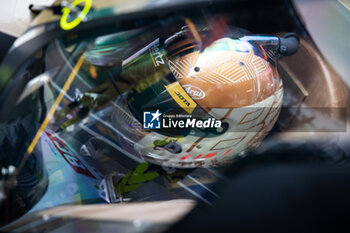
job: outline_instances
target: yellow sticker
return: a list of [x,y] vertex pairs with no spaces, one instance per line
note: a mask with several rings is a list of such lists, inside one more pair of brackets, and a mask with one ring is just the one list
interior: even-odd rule
[[[63,15],[62,16],[60,21],[60,25],[63,30],[70,30],[74,28],[79,25],[86,16],[90,10],[92,4],[92,0],[76,0],[68,7],[64,7],[62,10]],[[77,18],[70,22],[67,22],[67,17],[72,9],[81,3],[85,2],[83,3],[85,3],[84,7],[80,14],[79,14]]]
[[190,114],[192,113],[194,109],[197,105],[192,99],[181,86],[178,82],[176,82],[166,86],[166,88],[167,90],[172,97],[184,110]]

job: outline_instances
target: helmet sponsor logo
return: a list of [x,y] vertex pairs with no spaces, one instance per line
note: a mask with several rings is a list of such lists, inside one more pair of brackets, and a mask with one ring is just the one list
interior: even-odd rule
[[162,55],[161,51],[157,45],[155,45],[150,48],[152,60],[155,67],[157,67],[161,65],[164,65],[165,63],[164,59],[163,58],[163,53]]
[[187,113],[191,114],[197,105],[193,100],[186,92],[181,86],[178,82],[175,82],[165,87],[171,96],[177,103],[180,107],[184,109]]
[[189,85],[183,85],[183,86],[186,91],[192,98],[193,99],[201,99],[205,98],[206,95],[204,91],[199,88],[195,86]]
[[183,102],[188,108],[190,105],[190,104],[180,92],[175,91],[175,93],[179,98],[182,102],[183,100]]

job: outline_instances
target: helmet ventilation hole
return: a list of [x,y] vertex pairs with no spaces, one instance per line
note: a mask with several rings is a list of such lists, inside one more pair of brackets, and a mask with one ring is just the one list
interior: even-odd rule
[[180,145],[174,141],[170,141],[172,142],[167,143],[163,148],[170,152],[171,153],[181,153],[182,149]]

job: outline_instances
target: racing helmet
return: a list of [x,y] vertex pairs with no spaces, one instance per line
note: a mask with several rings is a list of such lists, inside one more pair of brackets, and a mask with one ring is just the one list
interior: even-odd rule
[[[141,60],[139,51],[137,57],[127,62],[121,75],[129,78],[142,79],[136,87],[120,96],[115,102],[116,106],[112,115],[113,123],[119,130],[119,139],[124,148],[133,154],[138,153],[148,161],[160,165],[179,168],[208,167],[216,167],[231,163],[236,156],[250,148],[257,146],[273,127],[278,117],[282,103],[283,93],[283,84],[276,67],[277,58],[281,55],[281,44],[287,37],[297,43],[296,37],[290,34],[283,38],[267,36],[237,36],[242,30],[234,28],[227,33],[212,40],[213,36],[208,36],[208,30],[190,24],[171,37],[154,41],[147,48],[142,50],[145,56]],[[211,37],[211,42],[205,39]]]

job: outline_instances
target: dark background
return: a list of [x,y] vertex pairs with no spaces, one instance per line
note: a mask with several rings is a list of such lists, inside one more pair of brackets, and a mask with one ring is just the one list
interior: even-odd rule
[[15,40],[15,38],[4,33],[0,32],[0,63],[6,54],[8,50],[11,46]]

